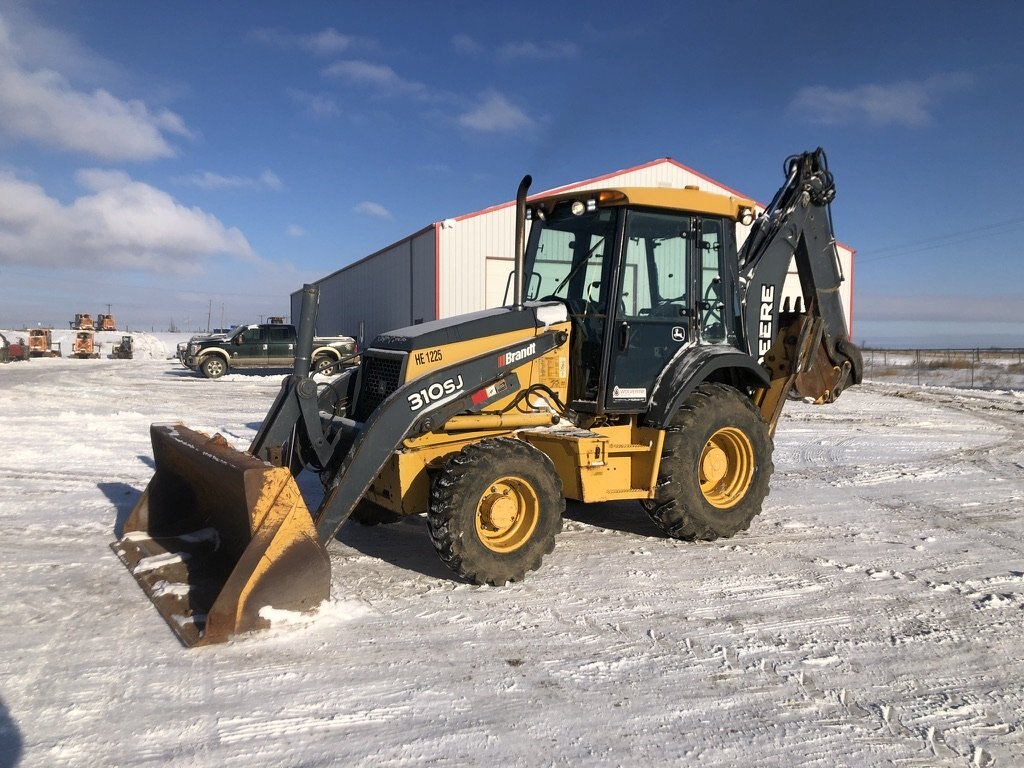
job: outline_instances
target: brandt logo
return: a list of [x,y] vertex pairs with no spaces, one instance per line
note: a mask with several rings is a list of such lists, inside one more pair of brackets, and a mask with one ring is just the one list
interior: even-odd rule
[[534,354],[536,350],[536,343],[534,342],[522,349],[505,353],[499,356],[498,361],[498,366],[501,367],[520,361]]

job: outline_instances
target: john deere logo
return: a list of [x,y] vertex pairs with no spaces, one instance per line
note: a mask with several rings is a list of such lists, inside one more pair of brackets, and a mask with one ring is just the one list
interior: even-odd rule
[[761,292],[761,298],[758,327],[758,360],[761,361],[770,348],[774,339],[773,325],[774,317],[774,299],[775,287],[770,284],[763,284]]

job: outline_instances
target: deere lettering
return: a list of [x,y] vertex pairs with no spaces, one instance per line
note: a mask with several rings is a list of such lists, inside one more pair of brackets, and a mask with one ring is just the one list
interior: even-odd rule
[[758,330],[758,359],[761,360],[770,348],[774,337],[773,328],[773,315],[775,286],[768,284],[762,285]]
[[498,361],[499,368],[522,360],[534,354],[536,350],[536,344],[535,342],[522,349],[505,353],[499,356]]

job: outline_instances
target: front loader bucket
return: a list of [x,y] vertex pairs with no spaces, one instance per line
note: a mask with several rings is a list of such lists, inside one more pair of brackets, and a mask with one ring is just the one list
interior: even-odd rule
[[330,567],[327,552],[318,541],[310,514],[288,468],[276,467],[230,447],[221,435],[209,436],[177,424],[153,424],[151,433],[156,472],[125,524],[123,537],[111,545],[186,647],[221,642],[237,634],[270,626],[269,620],[258,615],[263,607],[300,611],[311,610],[330,596]]

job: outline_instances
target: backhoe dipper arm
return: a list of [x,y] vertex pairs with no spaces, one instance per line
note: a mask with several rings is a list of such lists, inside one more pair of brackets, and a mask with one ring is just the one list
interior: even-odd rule
[[[786,180],[762,215],[758,217],[738,256],[743,289],[741,306],[743,330],[748,352],[764,365],[773,384],[758,396],[762,414],[773,430],[790,390],[820,403],[833,402],[847,385],[861,382],[863,366],[860,350],[850,340],[839,290],[843,279],[837,253],[829,205],[835,195],[835,186],[822,148],[786,159]],[[801,289],[803,306],[783,307],[782,294],[789,266],[795,260]]]

